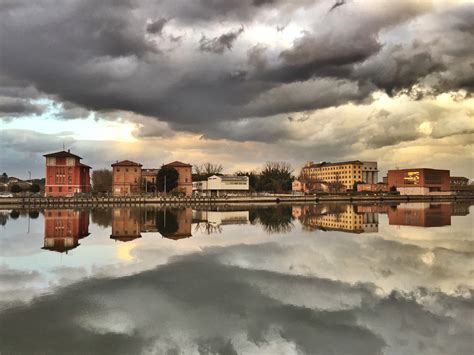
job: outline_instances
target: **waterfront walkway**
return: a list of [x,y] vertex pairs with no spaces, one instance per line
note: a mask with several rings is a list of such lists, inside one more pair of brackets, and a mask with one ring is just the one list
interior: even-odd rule
[[326,202],[377,202],[438,201],[474,200],[474,195],[470,194],[468,195],[426,195],[418,196],[396,195],[384,195],[386,196],[372,195],[368,196],[362,195],[305,195],[307,196],[287,195],[250,196],[230,197],[178,197],[166,196],[168,197],[142,196],[110,197],[73,197],[69,198],[61,197],[22,197],[4,198],[0,199],[0,208],[23,207],[31,208],[40,207],[88,206],[103,205],[138,205],[147,204],[170,205],[205,205],[228,204],[281,203],[303,203]]

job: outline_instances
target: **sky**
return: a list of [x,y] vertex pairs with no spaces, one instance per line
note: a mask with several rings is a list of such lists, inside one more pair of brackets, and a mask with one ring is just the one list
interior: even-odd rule
[[0,0],[0,171],[22,178],[44,176],[44,154],[69,148],[95,169],[107,168],[117,160],[130,159],[152,168],[176,160],[198,165],[208,161],[223,165],[226,174],[241,170],[257,170],[267,161],[289,161],[297,174],[305,161],[378,160],[381,178],[388,169],[422,167],[450,169],[452,174],[474,178],[473,150],[474,136],[474,7],[473,1],[382,1],[348,0],[336,8],[333,0],[102,0],[36,0]]

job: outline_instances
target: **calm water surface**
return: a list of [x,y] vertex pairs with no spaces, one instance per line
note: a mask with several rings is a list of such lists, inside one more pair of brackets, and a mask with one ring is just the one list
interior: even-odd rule
[[383,354],[474,354],[474,265],[473,208],[466,203],[413,203],[393,205],[357,205],[331,204],[189,208],[134,207],[77,209],[47,209],[38,211],[0,210],[0,354]]

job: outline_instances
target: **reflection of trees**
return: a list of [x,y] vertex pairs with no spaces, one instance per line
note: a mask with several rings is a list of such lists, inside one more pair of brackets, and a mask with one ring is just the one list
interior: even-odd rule
[[5,213],[0,213],[0,225],[2,226],[6,225],[7,222],[9,218],[9,215]]
[[18,219],[20,216],[20,212],[16,210],[12,210],[10,214],[10,218],[14,219]]
[[108,227],[112,225],[113,213],[113,209],[111,208],[102,208],[98,207],[100,208],[95,208],[91,210],[91,219],[93,223],[103,227]]
[[204,234],[210,235],[211,234],[218,234],[222,233],[222,226],[220,225],[214,225],[209,223],[205,221],[201,222],[197,222],[194,228],[195,232],[200,232]]
[[253,224],[261,224],[266,232],[271,234],[274,233],[287,233],[291,231],[294,225],[293,223],[292,208],[291,206],[286,206],[280,205],[275,207],[264,207],[251,209],[249,215],[250,222]]
[[29,217],[32,219],[37,219],[39,216],[39,211],[29,211]]
[[170,210],[157,211],[156,222],[156,227],[159,232],[164,236],[171,235],[178,231],[178,224],[177,215],[174,211]]

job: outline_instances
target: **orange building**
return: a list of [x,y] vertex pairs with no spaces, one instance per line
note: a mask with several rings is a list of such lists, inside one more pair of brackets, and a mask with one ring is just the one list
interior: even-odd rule
[[43,249],[48,250],[55,251],[63,253],[75,248],[79,245],[79,239],[83,238],[89,235],[88,229],[89,225],[89,211],[85,210],[80,211],[71,209],[60,209],[58,210],[45,210],[44,215],[45,224],[44,231],[44,245]]
[[118,161],[112,165],[113,173],[112,192],[114,196],[122,196],[140,193],[141,189],[142,169],[141,170],[142,165],[138,163],[128,160]]
[[174,162],[164,165],[166,167],[171,167],[177,170],[179,175],[178,180],[178,184],[177,188],[188,196],[192,196],[192,165],[184,163],[178,161],[174,161]]
[[73,154],[69,150],[43,155],[46,159],[45,195],[45,196],[66,197],[70,197],[77,193],[88,193],[91,191],[90,178],[90,171],[91,167],[79,162],[82,158]]
[[134,210],[131,208],[117,208],[113,210],[112,219],[112,233],[109,238],[123,242],[127,242],[141,237],[140,215],[138,211]]

